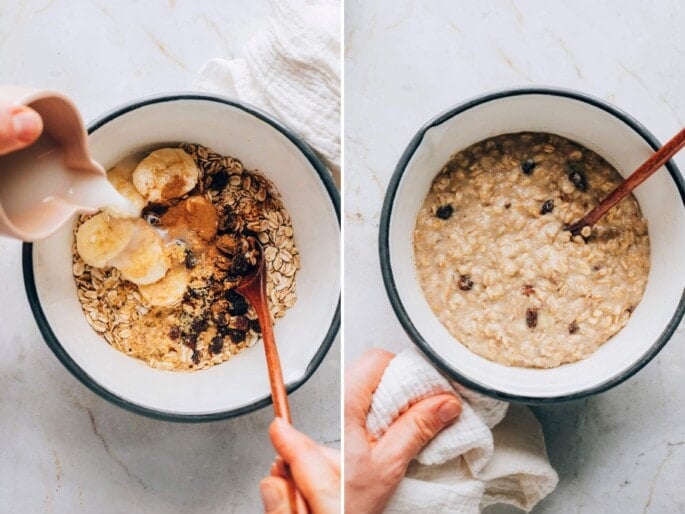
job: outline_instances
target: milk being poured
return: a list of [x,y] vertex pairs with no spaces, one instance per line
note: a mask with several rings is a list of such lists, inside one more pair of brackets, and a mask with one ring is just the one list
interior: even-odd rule
[[3,157],[3,169],[0,169],[0,202],[9,220],[21,230],[28,232],[40,232],[41,228],[57,219],[68,219],[75,211],[84,212],[94,212],[104,208],[116,216],[128,217],[138,217],[140,213],[139,209],[117,191],[108,181],[104,173],[96,173],[90,170],[66,168],[62,161],[62,154],[58,144],[48,134],[43,134],[37,142],[25,149]]

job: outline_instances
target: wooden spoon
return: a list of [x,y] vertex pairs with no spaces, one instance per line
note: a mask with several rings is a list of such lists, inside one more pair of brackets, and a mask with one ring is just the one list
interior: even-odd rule
[[579,235],[584,227],[591,227],[605,214],[620,201],[659,169],[672,157],[685,146],[685,129],[683,129],[651,156],[626,179],[617,187],[594,208],[578,221],[567,226],[564,230],[569,230],[574,236]]
[[[286,389],[284,383],[280,361],[273,331],[266,286],[266,271],[262,245],[255,239],[250,237],[259,253],[255,270],[249,274],[244,276],[235,289],[251,303],[257,314],[263,341],[269,375],[270,385],[275,415],[292,424]],[[298,493],[288,467],[284,462],[283,468],[285,471],[291,512],[297,513]]]

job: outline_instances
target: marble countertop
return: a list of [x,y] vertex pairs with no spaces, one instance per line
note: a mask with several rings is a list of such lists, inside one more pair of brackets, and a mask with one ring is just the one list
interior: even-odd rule
[[[146,419],[105,402],[75,380],[44,344],[28,306],[22,280],[19,243],[3,239],[0,243],[0,314],[2,359],[0,363],[0,513],[196,513],[201,514],[262,512],[257,482],[267,473],[274,456],[266,431],[273,416],[270,407],[234,420],[195,425],[176,424]],[[100,2],[81,0],[22,0],[0,3],[0,59],[3,82],[40,86],[66,92],[80,107],[87,121],[131,99],[162,92],[192,89],[195,75],[206,59],[219,56],[230,57],[238,55],[245,41],[264,24],[271,10],[268,0],[223,2],[218,0],[199,2],[167,0]],[[312,379],[291,396],[291,407],[296,425],[319,442],[338,448],[340,436],[340,345],[337,341]]]
[[[685,32],[685,4],[678,0],[665,0],[657,4],[637,1],[584,1],[570,2],[493,0],[489,2],[388,0],[346,0],[345,96],[345,277],[346,361],[353,359],[368,347],[381,346],[398,352],[410,344],[391,309],[381,280],[377,250],[377,234],[382,200],[390,176],[406,144],[423,123],[448,107],[490,90],[529,85],[553,85],[582,90],[611,102],[635,116],[663,142],[685,125]],[[683,325],[656,359],[631,380],[609,392],[582,401],[533,409],[544,427],[551,462],[561,475],[557,490],[534,509],[535,514],[565,514],[607,512],[642,513],[685,512],[685,493],[680,482],[685,470],[685,329]],[[488,513],[519,512],[515,509],[494,507]],[[685,170],[685,155],[675,160]]]

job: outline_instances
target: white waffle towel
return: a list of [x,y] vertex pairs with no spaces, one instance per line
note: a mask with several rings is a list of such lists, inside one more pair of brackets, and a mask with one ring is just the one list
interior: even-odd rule
[[413,462],[386,509],[386,514],[430,513],[476,514],[485,507],[495,503],[508,503],[529,512],[537,502],[553,491],[559,479],[548,460],[541,428],[536,418],[527,407],[498,401],[473,392],[447,381],[416,349],[411,348],[396,356],[389,364],[374,395],[367,421],[367,430],[377,438],[383,435],[393,421],[417,401],[437,393],[454,392],[462,398],[463,410],[457,421],[438,434],[419,454]]
[[340,3],[336,0],[274,0],[273,4],[274,12],[265,29],[258,32],[244,46],[241,58],[230,60],[215,58],[207,62],[200,71],[196,86],[204,91],[238,98],[265,110],[279,119],[305,139],[322,157],[338,180],[340,169],[340,97],[341,91],[340,68]]

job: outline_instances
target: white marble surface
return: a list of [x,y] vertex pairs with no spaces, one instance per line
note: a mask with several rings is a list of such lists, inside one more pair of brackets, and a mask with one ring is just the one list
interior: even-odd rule
[[[66,371],[43,342],[31,314],[22,283],[19,243],[0,239],[0,317],[2,358],[0,362],[0,513],[249,513],[262,511],[257,482],[267,472],[274,455],[266,431],[273,414],[267,408],[238,419],[199,425],[172,424],[140,417],[109,404],[85,388]],[[0,81],[48,87],[65,92],[75,100],[87,121],[132,98],[168,91],[189,90],[201,65],[210,57],[237,55],[247,38],[263,25],[272,9],[267,1],[160,1],[20,0],[0,3]],[[314,377],[290,398],[295,423],[319,442],[339,447],[340,431],[339,388],[340,344],[336,342]]]
[[[685,124],[685,4],[680,0],[654,2],[628,1],[586,1],[566,2],[545,0],[472,2],[447,0],[420,1],[404,0],[346,0],[345,99],[345,217],[346,221],[345,278],[345,359],[349,362],[366,348],[377,345],[398,351],[410,344],[392,312],[382,284],[377,253],[377,234],[381,205],[387,183],[403,149],[421,124],[446,108],[489,90],[524,85],[555,85],[578,89],[608,100],[634,115],[663,142]],[[685,470],[685,333],[682,325],[671,342],[650,365],[630,381],[607,393],[579,402],[533,409],[543,424],[551,460],[561,478],[558,489],[535,509],[534,513],[685,513],[685,493],[680,482]],[[683,281],[685,270],[674,270],[674,279]],[[514,512],[509,508],[495,507],[489,513]],[[685,155],[676,159],[681,169],[685,169]]]

